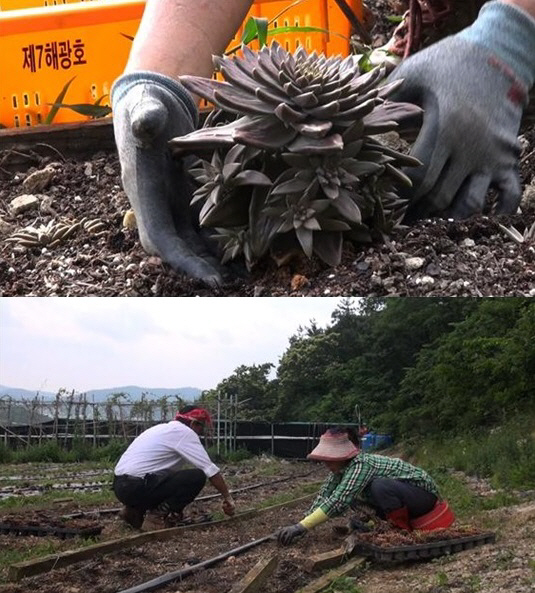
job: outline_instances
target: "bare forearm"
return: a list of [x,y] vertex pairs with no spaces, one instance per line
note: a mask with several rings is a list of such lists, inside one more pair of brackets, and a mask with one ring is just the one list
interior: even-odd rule
[[224,479],[220,472],[208,479],[212,485],[220,492],[224,499],[229,499],[230,495],[228,488]]
[[139,29],[134,40],[126,71],[149,70],[175,78],[180,75],[187,74],[208,77],[212,74],[212,55],[222,53],[243,21],[253,0],[226,0],[222,3],[211,0],[147,0],[145,9]]
[[535,18],[535,0],[501,0],[505,3],[511,4],[516,6],[520,8]]

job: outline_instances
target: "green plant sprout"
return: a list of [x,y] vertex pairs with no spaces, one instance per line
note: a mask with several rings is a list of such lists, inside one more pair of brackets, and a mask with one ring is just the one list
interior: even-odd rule
[[347,37],[335,32],[316,27],[306,26],[293,26],[275,27],[270,30],[269,26],[287,12],[305,0],[297,0],[290,4],[274,16],[271,20],[261,17],[250,17],[247,21],[244,28],[241,39],[240,44],[233,47],[225,52],[225,55],[230,55],[241,49],[243,45],[249,45],[253,40],[258,40],[260,49],[266,45],[268,36],[272,36],[285,33],[321,33],[335,35],[347,40]]
[[112,111],[111,107],[100,104],[107,95],[104,95],[97,99],[94,104],[66,104],[63,102],[69,88],[76,77],[73,77],[66,83],[54,102],[50,104],[52,108],[45,119],[44,124],[48,125],[52,124],[60,108],[67,108],[81,115],[88,116],[94,119],[102,118],[110,114]]

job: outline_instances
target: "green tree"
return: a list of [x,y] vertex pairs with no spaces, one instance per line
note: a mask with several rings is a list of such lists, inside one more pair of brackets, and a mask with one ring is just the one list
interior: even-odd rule
[[219,383],[214,391],[224,400],[230,401],[231,395],[234,401],[240,403],[238,413],[239,419],[258,420],[270,420],[273,415],[275,400],[272,383],[268,377],[274,366],[271,362],[262,364],[249,366],[243,365],[239,366],[230,376]]
[[408,371],[401,385],[399,396],[390,408],[390,416],[398,418],[397,427],[404,434],[416,433],[425,434],[447,431],[453,432],[474,427],[492,425],[504,420],[506,415],[532,405],[533,363],[535,359],[534,330],[534,305],[523,298],[483,300],[475,311],[463,321],[456,324],[454,331],[422,349],[415,366]]

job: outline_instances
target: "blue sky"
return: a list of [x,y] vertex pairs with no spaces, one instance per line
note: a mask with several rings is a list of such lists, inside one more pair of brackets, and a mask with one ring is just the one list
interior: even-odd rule
[[144,387],[197,387],[203,389],[213,388],[241,364],[250,365],[270,362],[277,364],[288,345],[288,340],[300,326],[307,326],[312,319],[321,327],[329,325],[332,313],[341,299],[333,298],[87,298],[78,299],[56,298],[0,298],[0,384],[28,389],[54,392],[61,387],[78,391],[125,385],[136,385]]

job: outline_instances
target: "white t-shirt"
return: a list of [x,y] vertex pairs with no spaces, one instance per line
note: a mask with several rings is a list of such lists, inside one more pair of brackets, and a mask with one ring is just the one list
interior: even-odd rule
[[114,470],[115,475],[122,475],[126,474],[143,478],[146,474],[164,470],[177,470],[187,462],[204,471],[207,478],[212,477],[221,470],[211,461],[196,432],[181,422],[173,420],[169,422],[153,426],[142,433],[131,443],[121,457]]

